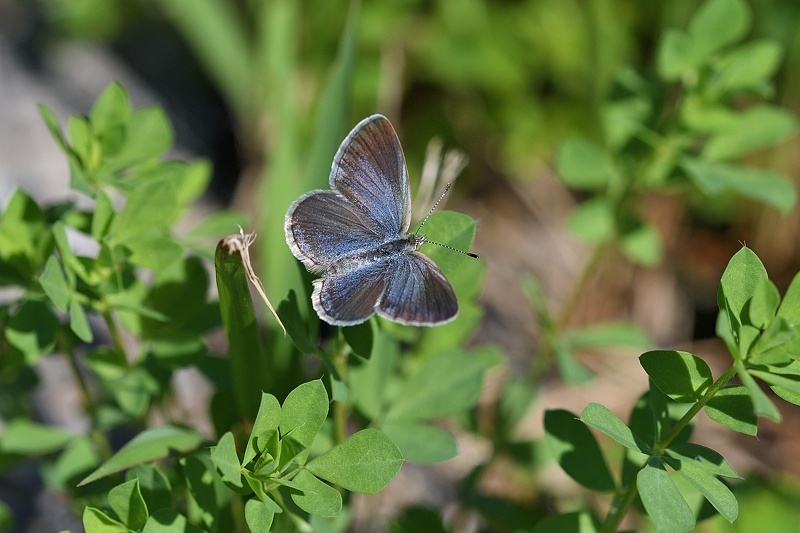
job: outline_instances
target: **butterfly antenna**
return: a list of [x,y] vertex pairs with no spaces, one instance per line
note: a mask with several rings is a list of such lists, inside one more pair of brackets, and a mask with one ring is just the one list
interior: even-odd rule
[[[434,204],[427,215],[422,221],[414,234],[418,235],[420,231],[428,219],[438,206],[451,187],[451,183],[448,182],[439,198]],[[461,250],[448,245],[425,239],[425,242],[439,246],[468,256],[474,258],[480,258],[477,254]]]

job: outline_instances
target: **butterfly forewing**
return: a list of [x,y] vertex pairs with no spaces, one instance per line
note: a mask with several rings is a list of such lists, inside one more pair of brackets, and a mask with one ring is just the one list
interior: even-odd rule
[[410,225],[411,209],[410,186],[404,157],[400,143],[395,131],[388,119],[380,115],[373,115],[360,122],[342,143],[334,159],[330,179],[331,188],[337,190],[354,203],[362,207],[363,211],[384,229],[385,237],[392,237],[407,231]]
[[384,229],[377,224],[374,219],[366,215],[360,207],[351,202],[338,192],[317,190],[301,196],[289,209],[285,223],[286,240],[295,256],[302,261],[309,270],[322,271],[342,257],[373,248],[383,240],[382,233]]

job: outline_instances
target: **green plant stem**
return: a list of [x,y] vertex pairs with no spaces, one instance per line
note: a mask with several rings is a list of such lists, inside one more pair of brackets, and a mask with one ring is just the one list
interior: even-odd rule
[[708,389],[701,399],[693,405],[675,425],[669,431],[654,448],[654,453],[659,456],[667,449],[672,442],[697,414],[736,373],[736,366],[732,365],[729,369],[724,372]]
[[[340,443],[346,439],[347,435],[346,431],[349,406],[348,402],[334,401],[333,406],[334,440],[336,444]],[[338,378],[341,382],[345,380],[347,369],[347,354],[341,350],[337,350],[336,354],[331,358]]]
[[79,368],[75,355],[69,342],[65,337],[64,331],[59,330],[57,341],[59,349],[66,357],[68,364],[78,386],[81,397],[81,402],[92,419],[94,420],[97,409],[85,379]]
[[96,421],[97,408],[86,381],[80,370],[75,354],[70,344],[63,331],[59,331],[57,337],[57,341],[59,349],[65,356],[67,360],[78,387],[82,404],[91,418],[93,428],[90,432],[89,436],[102,459],[106,460],[112,456],[112,450],[105,433],[97,428],[97,419]]
[[[737,367],[733,365],[722,374],[708,389],[701,399],[692,406],[685,414],[653,448],[653,455],[657,457],[663,454],[674,440],[708,402],[736,373]],[[628,486],[623,496],[613,504],[608,513],[601,529],[601,533],[610,533],[615,531],[630,506],[633,502],[638,491],[635,480]]]
[[555,348],[554,343],[559,339],[561,334],[568,326],[584,292],[608,249],[608,244],[601,244],[594,247],[584,265],[570,292],[567,297],[564,305],[555,320],[552,324],[544,324],[540,319],[540,326],[549,331],[541,331],[538,355],[534,360],[529,371],[530,382],[535,386],[540,383],[550,368],[555,357]]
[[616,532],[627,510],[633,502],[638,492],[636,479],[635,477],[620,498],[619,494],[614,500],[605,521],[600,529],[600,533],[611,533]]
[[125,368],[130,368],[130,364],[126,355],[126,352],[117,326],[109,310],[104,310],[102,314],[112,339],[115,349],[115,351],[119,357],[118,363]]
[[557,334],[565,330],[568,325],[583,294],[596,271],[598,266],[608,249],[608,244],[604,243],[595,246],[585,263],[580,274],[572,288],[555,322],[555,331]]

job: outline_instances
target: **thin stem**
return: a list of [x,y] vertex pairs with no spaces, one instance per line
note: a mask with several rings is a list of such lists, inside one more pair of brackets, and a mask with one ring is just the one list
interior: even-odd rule
[[59,331],[57,338],[59,349],[65,356],[69,365],[71,371],[78,385],[82,403],[89,415],[94,420],[97,409],[85,379],[79,368],[74,352],[68,340],[66,339],[63,331]]
[[621,498],[615,498],[614,502],[600,530],[600,533],[611,533],[616,532],[629,507],[633,502],[638,492],[636,477],[634,479],[623,494]]
[[100,314],[102,314],[112,339],[115,349],[115,350],[119,357],[119,363],[126,368],[130,368],[130,363],[129,363],[119,330],[109,310],[105,310]]
[[669,431],[654,448],[654,453],[659,456],[667,449],[672,442],[697,414],[736,373],[736,367],[734,364],[720,376],[708,389],[701,399],[692,406],[685,414]]
[[558,333],[566,329],[579,302],[598,266],[608,249],[608,244],[601,244],[594,247],[589,257],[586,261],[578,278],[572,288],[562,309],[555,322],[555,332]]
[[97,408],[86,381],[80,370],[75,354],[69,341],[65,336],[63,331],[59,331],[57,338],[59,349],[64,355],[67,360],[71,371],[78,385],[82,403],[92,421],[92,429],[89,434],[90,437],[102,459],[105,460],[112,456],[112,450],[105,433],[98,429],[96,420]]
[[[336,444],[341,443],[347,436],[347,420],[349,412],[349,402],[335,401],[333,405],[334,440]],[[342,382],[345,380],[347,371],[347,353],[340,349],[336,351],[332,358],[332,362],[338,378]]]

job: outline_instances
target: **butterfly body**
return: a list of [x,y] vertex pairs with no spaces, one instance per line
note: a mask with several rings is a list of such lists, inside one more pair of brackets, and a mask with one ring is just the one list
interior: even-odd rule
[[411,325],[439,325],[453,320],[459,310],[453,288],[436,264],[418,250],[426,238],[409,232],[411,213],[410,187],[403,153],[397,136],[388,120],[380,115],[373,115],[359,123],[344,140],[335,156],[329,181],[332,190],[313,190],[299,197],[289,208],[285,222],[286,241],[295,257],[302,261],[309,271],[322,274],[314,283],[312,303],[320,318],[333,325],[352,325],[365,321],[375,312],[395,322]]

